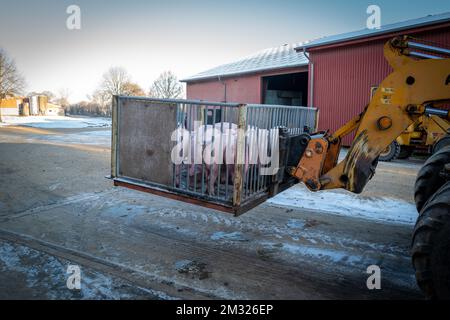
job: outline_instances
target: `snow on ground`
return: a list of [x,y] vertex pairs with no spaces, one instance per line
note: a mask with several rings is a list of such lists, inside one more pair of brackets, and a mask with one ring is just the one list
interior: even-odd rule
[[417,217],[417,211],[414,205],[405,201],[398,199],[380,197],[378,198],[373,197],[369,198],[365,197],[345,191],[328,191],[311,192],[304,186],[299,184],[266,201],[271,204],[292,207],[323,211],[332,214],[359,218],[386,223],[399,224],[414,224]]
[[28,116],[24,117],[12,116],[2,116],[2,123],[0,123],[0,126],[11,125],[17,125],[48,129],[55,128],[76,128],[99,127],[111,127],[111,118],[95,117],[90,117],[78,116],[74,117],[60,116]]
[[106,129],[104,130],[87,131],[74,133],[69,133],[62,135],[43,135],[38,138],[40,139],[54,142],[73,143],[77,144],[94,145],[99,145],[110,146],[111,142],[111,130]]
[[[21,245],[13,245],[0,240],[0,272],[16,278],[9,278],[8,281],[20,283],[23,279],[27,288],[21,288],[27,296],[34,292],[38,293],[38,298],[53,299],[105,299],[110,300],[142,298],[172,300],[174,298],[165,294],[165,293],[125,283],[119,279],[113,279],[111,276],[80,266],[82,270],[81,286],[80,290],[69,290],[66,285],[68,275],[67,266],[73,264],[66,260],[54,257],[42,252],[37,251]],[[36,296],[31,296],[31,298],[36,298]]]

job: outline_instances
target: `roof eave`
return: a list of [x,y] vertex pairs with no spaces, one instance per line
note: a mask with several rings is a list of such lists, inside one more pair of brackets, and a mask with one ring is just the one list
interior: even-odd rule
[[267,72],[280,70],[284,70],[288,69],[301,67],[308,66],[308,62],[304,62],[304,63],[280,67],[267,68],[248,71],[239,72],[224,74],[219,74],[201,77],[182,79],[179,81],[187,83],[190,82],[202,81],[220,78],[226,78],[239,76],[246,75],[255,74],[263,72]]
[[322,42],[314,44],[315,43],[308,44],[301,46],[295,47],[294,50],[298,52],[312,48],[316,48],[319,47],[332,45],[340,43],[348,42],[361,39],[375,37],[380,36],[386,34],[393,33],[405,30],[418,28],[431,26],[448,23],[450,21],[447,17],[443,19],[430,22],[429,21],[412,25],[404,26],[399,27],[391,29],[377,31],[366,34],[356,35],[352,37],[344,37],[344,38],[327,41]]

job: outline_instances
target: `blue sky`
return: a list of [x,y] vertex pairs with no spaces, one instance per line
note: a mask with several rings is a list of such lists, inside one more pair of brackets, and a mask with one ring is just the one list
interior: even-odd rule
[[[172,70],[181,78],[191,75],[223,63],[229,62],[262,49],[365,28],[367,18],[366,9],[371,3],[381,7],[382,25],[443,12],[450,12],[450,0],[436,0],[421,1],[409,0],[380,0],[374,1],[357,0],[337,1],[315,0],[311,1],[295,0],[266,1],[262,0],[229,0],[225,1],[203,0],[126,1],[86,0],[71,1],[63,0],[0,0],[0,46],[9,52],[26,78],[29,91],[70,89],[72,101],[86,99],[86,95],[91,93],[99,83],[103,72],[111,66],[123,66],[128,70],[134,80],[147,90],[154,79],[164,70]],[[81,8],[81,30],[71,31],[66,28],[66,7],[74,3]]]

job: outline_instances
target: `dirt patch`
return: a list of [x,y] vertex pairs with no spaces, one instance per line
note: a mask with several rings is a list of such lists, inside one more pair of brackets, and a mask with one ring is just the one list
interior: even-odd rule
[[201,280],[209,278],[211,274],[211,272],[207,271],[207,264],[196,261],[186,260],[175,261],[175,268],[179,273],[184,274],[194,279],[195,278]]
[[[51,144],[49,140],[31,132],[8,131],[0,127],[0,166],[5,174],[0,174],[0,228],[21,234],[85,254],[89,257],[126,267],[139,277],[139,281],[130,285],[137,290],[145,283],[166,283],[164,291],[179,292],[181,297],[192,297],[191,293],[221,299],[406,299],[421,297],[415,282],[409,256],[411,226],[395,225],[327,213],[310,209],[288,208],[282,204],[275,207],[265,203],[237,218],[226,214],[160,197],[122,188],[114,188],[110,180],[103,178],[109,174],[110,155],[106,147],[93,144],[75,148],[67,137],[57,137],[68,143]],[[83,298],[79,296],[68,296],[63,289],[52,291],[42,282],[49,274],[36,282],[27,280],[20,270],[27,272],[46,261],[26,254],[9,269],[0,273],[0,280],[12,298],[47,298],[50,291],[55,298]],[[390,170],[379,170],[365,192],[365,197],[395,196],[401,199],[410,199],[412,174],[419,166],[395,163],[381,166]],[[366,267],[371,264],[379,264],[383,271],[383,291],[369,291],[366,286]],[[95,297],[115,297],[132,291],[125,282],[125,290],[119,284],[105,287],[111,290],[103,296],[98,292]],[[47,271],[56,279],[60,279],[61,269],[51,268]],[[96,282],[92,275],[93,283],[106,284],[110,280]],[[58,135],[64,135],[66,131],[58,129]],[[401,168],[395,177],[391,171]],[[73,134],[76,130],[70,129],[66,135]],[[136,291],[131,295],[136,298],[140,293]]]

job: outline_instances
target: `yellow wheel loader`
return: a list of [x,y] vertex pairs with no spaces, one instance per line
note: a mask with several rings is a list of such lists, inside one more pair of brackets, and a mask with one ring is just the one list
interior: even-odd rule
[[450,123],[448,120],[436,115],[422,115],[418,121],[410,126],[380,154],[379,160],[384,161],[389,161],[397,159],[405,159],[409,157],[416,148],[425,148],[428,153],[434,154],[444,146],[450,145],[450,139],[446,137],[450,129]]
[[[445,109],[450,100],[450,50],[427,45],[406,36],[393,38],[385,44],[384,53],[393,70],[382,82],[364,111],[331,135],[327,132],[311,135],[305,135],[301,141],[306,141],[287,162],[290,166],[287,173],[303,182],[312,191],[342,188],[359,194],[374,174],[380,155],[389,145],[410,128],[416,128],[419,123],[433,132],[432,126],[449,119],[449,111]],[[415,201],[419,214],[412,238],[412,262],[415,269],[417,282],[428,298],[437,298],[450,299],[450,154],[449,137],[448,133],[434,144],[435,153],[428,159],[418,174],[415,186]],[[341,147],[342,138],[353,131],[357,133],[344,159],[338,163],[338,157]]]
[[[195,186],[190,190],[189,173],[185,171],[186,188],[180,188],[176,181],[182,177],[182,168],[170,161],[170,145],[148,144],[147,135],[151,133],[159,137],[164,130],[159,121],[154,127],[147,125],[147,121],[141,121],[143,134],[136,140],[135,121],[146,115],[153,118],[161,115],[184,128],[191,122],[175,107],[181,102],[174,100],[154,101],[144,105],[145,98],[115,97],[113,101],[113,119],[111,163],[111,175],[115,184],[225,211],[240,214],[296,183],[302,182],[312,191],[342,188],[355,193],[361,193],[374,174],[381,154],[390,145],[409,130],[415,131],[419,123],[433,133],[432,124],[449,119],[450,87],[450,50],[434,47],[406,36],[391,39],[384,45],[384,55],[393,70],[379,85],[363,112],[351,120],[332,134],[328,131],[311,133],[307,130],[290,130],[279,125],[270,125],[277,134],[270,141],[271,154],[276,158],[277,167],[270,176],[265,176],[257,197],[243,202],[247,185],[259,185],[260,172],[253,170],[258,179],[253,179],[246,167],[249,159],[248,144],[244,131],[248,123],[257,127],[258,122],[247,122],[248,106],[210,103],[216,113],[217,107],[234,107],[237,124],[228,123],[229,127],[236,126],[235,153],[232,171],[231,183],[225,182],[225,198],[213,198],[213,192],[205,194],[203,174],[201,179],[201,194]],[[412,259],[418,284],[429,298],[450,298],[450,157],[449,134],[439,138],[434,145],[435,152],[419,171],[415,185],[415,202],[419,214],[412,238]],[[355,137],[344,159],[338,162],[343,137],[354,132]],[[168,176],[150,175],[153,171],[148,168],[155,168],[163,174],[168,167],[172,173]],[[132,115],[121,111],[122,105],[129,106],[145,105],[144,108],[129,108]],[[188,105],[208,109],[193,101],[187,101]],[[197,171],[194,164],[192,172],[195,184]],[[214,184],[210,180],[206,183],[214,192]],[[128,143],[129,136],[135,143]],[[200,161],[203,173],[205,165]],[[186,106],[186,101],[181,101],[182,106]],[[229,186],[233,187],[228,196]],[[152,108],[146,107],[152,103]]]

